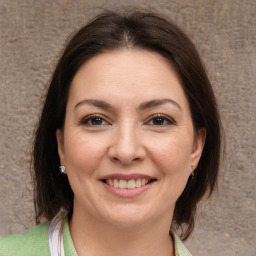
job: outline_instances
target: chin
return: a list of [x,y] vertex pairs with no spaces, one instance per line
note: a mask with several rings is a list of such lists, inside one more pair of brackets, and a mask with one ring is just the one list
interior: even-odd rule
[[110,223],[110,224],[119,228],[135,228],[144,224],[148,223],[153,220],[154,213],[150,214],[150,213],[149,209],[148,211],[146,206],[142,207],[135,206],[135,207],[131,206],[128,206],[124,207],[119,207],[113,211],[109,211],[107,215],[105,214],[104,218],[106,222]]
[[137,228],[144,225],[147,221],[144,219],[139,219],[135,217],[134,218],[130,217],[132,216],[128,217],[129,216],[117,219],[112,219],[107,221],[110,221],[111,226],[115,227],[119,229],[132,229]]

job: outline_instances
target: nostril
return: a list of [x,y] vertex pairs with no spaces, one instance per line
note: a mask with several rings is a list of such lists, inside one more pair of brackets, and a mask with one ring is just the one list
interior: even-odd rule
[[128,165],[135,162],[140,161],[140,158],[138,157],[133,158],[131,157],[115,156],[112,156],[111,159],[114,162],[119,162],[123,164],[124,165]]
[[144,159],[146,154],[144,148],[140,142],[140,141],[130,136],[121,135],[113,141],[113,144],[111,144],[108,150],[108,155],[112,162],[119,162],[125,165],[128,165],[132,163],[140,161]]
[[113,157],[111,158],[114,162],[119,161],[118,157]]

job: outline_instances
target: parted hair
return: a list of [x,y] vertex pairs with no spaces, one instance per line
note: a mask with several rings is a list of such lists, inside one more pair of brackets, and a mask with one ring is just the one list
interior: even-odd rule
[[45,98],[43,107],[35,133],[31,169],[34,182],[34,201],[36,216],[36,222],[40,223],[43,217],[51,221],[61,208],[65,208],[71,217],[73,209],[73,201],[74,195],[66,175],[61,175],[59,171],[60,163],[56,138],[56,130],[64,128],[66,108],[71,82],[79,68],[89,59],[107,50],[115,50],[125,48],[145,49],[159,53],[167,59],[176,71],[190,106],[195,133],[201,128],[205,128],[207,133],[204,147],[201,158],[194,172],[194,177],[190,177],[183,192],[176,202],[173,219],[173,227],[179,229],[182,239],[186,239],[193,230],[198,202],[205,196],[210,196],[216,187],[221,153],[221,138],[222,130],[216,101],[213,90],[199,55],[194,45],[185,33],[176,25],[168,19],[155,13],[138,11],[131,11],[126,13],[112,12],[104,12],[85,25],[72,36],[62,53],[54,71]]

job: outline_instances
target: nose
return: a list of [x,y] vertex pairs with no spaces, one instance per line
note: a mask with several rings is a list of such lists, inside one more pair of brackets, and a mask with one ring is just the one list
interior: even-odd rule
[[113,140],[108,153],[109,156],[112,161],[118,162],[124,165],[128,165],[133,163],[135,162],[142,161],[145,157],[146,153],[142,142],[142,139],[139,133],[139,129],[136,127],[130,124],[123,125],[117,128],[113,136]]

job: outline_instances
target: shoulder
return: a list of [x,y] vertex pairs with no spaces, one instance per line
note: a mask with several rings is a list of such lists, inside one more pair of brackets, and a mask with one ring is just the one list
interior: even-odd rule
[[174,240],[175,248],[175,256],[192,256],[192,255],[185,246],[182,242],[177,234],[173,231],[172,230],[172,235]]
[[48,243],[48,228],[49,224],[48,223],[44,223],[42,224],[30,229],[23,234],[18,234],[0,237],[0,256],[9,256],[13,255],[20,256],[26,256],[39,255],[46,256],[50,255],[50,253]]

